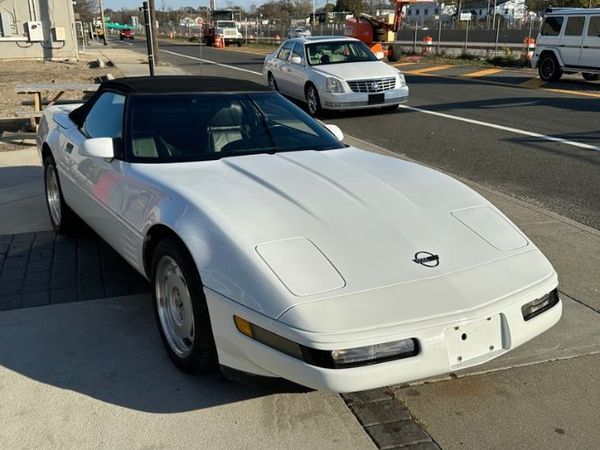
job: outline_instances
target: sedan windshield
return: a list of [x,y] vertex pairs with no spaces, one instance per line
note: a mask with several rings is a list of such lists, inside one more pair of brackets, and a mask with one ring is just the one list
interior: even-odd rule
[[125,139],[129,160],[133,162],[170,162],[208,160],[247,154],[270,153],[309,150],[325,150],[344,147],[331,133],[296,106],[276,93],[264,92],[263,93],[148,95],[133,96],[130,101],[129,114],[130,131]]
[[330,64],[370,61],[377,61],[376,57],[364,43],[359,41],[327,41],[308,44],[306,45],[309,63],[312,66]]

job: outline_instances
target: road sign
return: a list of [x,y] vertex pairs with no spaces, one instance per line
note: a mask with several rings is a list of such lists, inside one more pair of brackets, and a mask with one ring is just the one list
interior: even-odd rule
[[459,20],[462,21],[471,21],[472,17],[472,13],[461,13],[460,16]]

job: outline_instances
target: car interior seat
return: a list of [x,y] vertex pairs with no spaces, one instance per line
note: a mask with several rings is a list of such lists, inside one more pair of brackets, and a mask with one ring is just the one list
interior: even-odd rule
[[[210,140],[214,152],[221,152],[226,145],[236,141],[243,141],[242,127],[243,109],[239,103],[231,103],[221,108],[215,113],[211,119],[209,129]],[[233,148],[230,145],[229,149]]]

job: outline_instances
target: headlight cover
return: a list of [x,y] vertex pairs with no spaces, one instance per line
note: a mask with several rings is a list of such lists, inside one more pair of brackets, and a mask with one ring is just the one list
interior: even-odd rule
[[330,93],[343,93],[344,89],[341,82],[338,79],[330,77],[326,79],[326,91]]
[[418,340],[414,338],[361,347],[337,350],[320,350],[306,347],[251,323],[238,316],[233,316],[234,323],[238,331],[246,336],[271,348],[315,366],[331,369],[340,369],[364,366],[416,356],[421,352]]
[[398,87],[404,87],[407,85],[404,74],[403,74],[399,72],[398,75]]

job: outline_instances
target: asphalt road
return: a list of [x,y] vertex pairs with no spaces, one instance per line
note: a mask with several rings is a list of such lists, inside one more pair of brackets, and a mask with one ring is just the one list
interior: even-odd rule
[[[452,174],[458,175],[544,207],[600,230],[600,176],[600,95],[576,92],[585,88],[599,93],[600,83],[591,84],[571,80],[549,87],[557,90],[523,88],[519,86],[457,77],[408,74],[406,78],[411,89],[408,105],[425,111],[401,109],[394,113],[362,112],[327,114],[324,119],[339,126],[347,134],[381,146]],[[177,66],[191,74],[216,75],[260,81],[264,56],[227,49],[223,50],[194,45],[162,43],[160,55],[163,61]],[[144,43],[136,42],[133,48],[144,51]],[[523,73],[508,73],[505,78],[518,77]],[[557,137],[568,142],[556,142]]]

